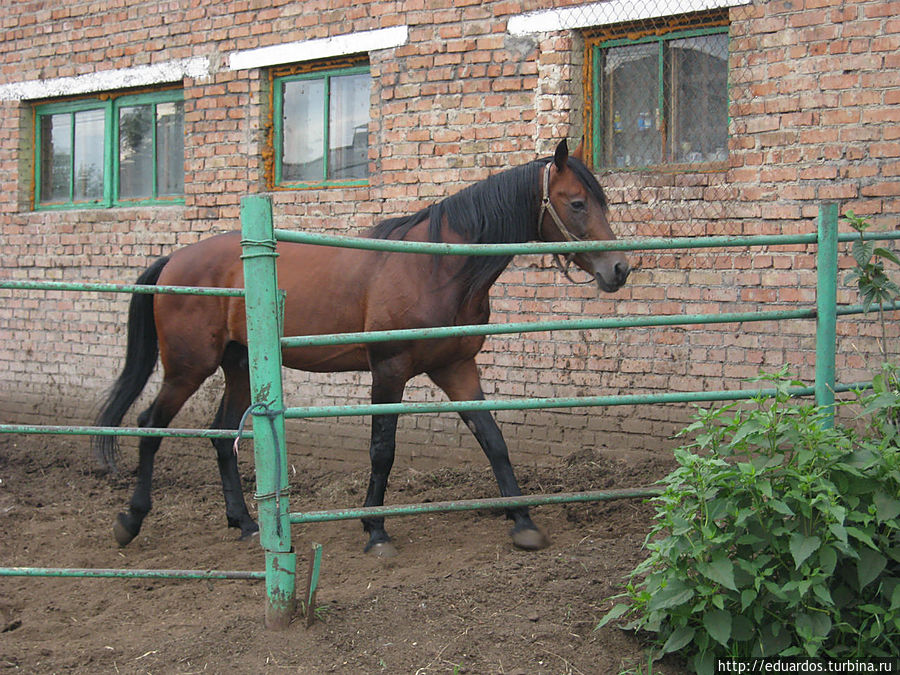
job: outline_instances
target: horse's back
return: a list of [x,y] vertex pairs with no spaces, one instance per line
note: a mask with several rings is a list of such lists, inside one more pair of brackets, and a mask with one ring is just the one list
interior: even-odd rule
[[[293,336],[423,327],[487,321],[487,300],[468,304],[470,311],[465,311],[459,302],[464,293],[455,277],[460,261],[451,259],[437,262],[432,255],[389,253],[281,242],[277,247],[278,284],[285,294],[284,335]],[[184,295],[158,295],[155,300],[156,323],[162,343],[176,344],[183,353],[182,361],[197,363],[204,371],[217,368],[229,342],[247,343],[244,301],[238,298]],[[244,284],[239,231],[216,235],[173,252],[157,283],[164,285],[243,288]],[[284,353],[285,367],[322,372],[370,369],[370,352],[362,345],[287,349]],[[410,369],[421,372],[446,360],[473,355],[481,348],[481,337],[467,340],[431,341],[426,345],[409,343],[374,346],[382,359],[390,357],[393,352],[409,350]],[[406,238],[423,238],[423,232],[414,232]]]
[[162,272],[158,283],[164,285],[185,285],[207,287],[242,287],[243,281],[241,259],[240,233],[235,231],[212,236],[179,249],[170,254],[168,263]]

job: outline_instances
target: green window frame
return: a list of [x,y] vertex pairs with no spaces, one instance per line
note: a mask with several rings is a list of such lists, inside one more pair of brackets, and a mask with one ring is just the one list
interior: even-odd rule
[[35,107],[34,209],[106,208],[118,206],[184,204],[184,129],[183,92],[180,88],[161,91],[106,96],[41,104]]
[[591,109],[594,166],[606,170],[645,170],[649,168],[694,170],[700,166],[708,170],[724,166],[727,160],[728,116],[728,25],[717,25],[672,31],[635,38],[614,38],[594,42],[591,46],[592,100]]
[[273,131],[273,188],[301,188],[364,186],[369,185],[368,155],[368,125],[371,119],[370,106],[371,79],[369,65],[365,63],[344,67],[335,67],[283,74],[276,73],[272,79]]

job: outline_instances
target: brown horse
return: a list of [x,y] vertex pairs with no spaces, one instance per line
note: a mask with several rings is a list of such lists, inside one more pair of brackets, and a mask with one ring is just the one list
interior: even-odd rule
[[[466,257],[377,252],[283,243],[278,246],[278,280],[285,292],[284,335],[300,335],[486,323],[489,318],[489,289],[511,260],[507,257]],[[234,429],[250,403],[246,324],[242,298],[183,295],[134,295],[130,305],[126,363],[96,421],[99,426],[117,426],[142,390],[160,357],[165,372],[157,398],[137,419],[141,426],[166,427],[189,397],[221,366],[226,386],[213,428]],[[615,239],[607,220],[607,204],[602,189],[580,158],[580,147],[571,157],[563,140],[553,156],[503,171],[411,216],[383,221],[363,236],[424,241],[484,243]],[[483,399],[475,357],[484,344],[483,336],[446,339],[284,349],[283,362],[286,367],[319,372],[371,370],[373,403],[400,402],[407,380],[423,372],[453,400]],[[244,287],[239,232],[210,237],[154,262],[137,283],[210,287]],[[135,538],[150,508],[153,461],[161,439],[145,437],[140,440],[136,488],[127,511],[118,515],[113,531],[122,547]],[[521,495],[499,427],[489,412],[460,413],[486,454],[503,496]],[[371,473],[365,506],[382,505],[395,451],[396,415],[375,415],[371,424]],[[214,440],[225,498],[227,521],[245,537],[259,531],[245,504],[231,441]],[[624,284],[630,270],[625,256],[617,251],[575,254],[574,263],[594,277],[600,289],[612,293]],[[527,508],[508,509],[514,545],[527,549],[542,549],[548,541],[531,520]],[[382,518],[362,520],[369,538],[365,549],[381,555],[395,554]],[[114,469],[115,437],[94,437],[99,459]]]

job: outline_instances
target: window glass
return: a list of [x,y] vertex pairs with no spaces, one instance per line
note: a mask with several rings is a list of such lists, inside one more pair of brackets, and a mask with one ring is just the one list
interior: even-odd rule
[[607,53],[605,70],[607,110],[607,116],[610,121],[610,157],[612,165],[618,167],[645,166],[660,162],[661,145],[658,124],[660,114],[657,83],[659,70],[659,50],[656,42],[610,48]]
[[74,116],[75,126],[74,155],[74,181],[73,202],[102,200],[104,187],[104,111],[100,109],[76,112]]
[[124,199],[148,198],[152,196],[153,182],[153,110],[151,105],[122,107],[119,111],[119,198]]
[[371,80],[367,66],[354,66],[343,69],[276,76],[274,81],[276,118],[274,175],[276,185],[301,187],[366,181],[368,177],[368,132]]
[[45,202],[69,201],[70,190],[72,150],[71,145],[71,113],[61,114],[43,116],[40,121],[40,136],[41,140],[40,155],[40,163],[42,170],[41,193],[38,201]]
[[606,168],[641,168],[667,164],[695,164],[707,162],[721,162],[727,159],[727,89],[728,35],[725,27],[709,27],[636,38],[618,38],[594,44],[595,99],[593,103],[595,160]]
[[283,86],[283,116],[282,181],[317,181],[322,179],[324,168],[324,150],[325,128],[324,103],[325,99],[325,79],[297,80],[285,82]]
[[329,118],[329,169],[328,178],[366,178],[368,173],[368,135],[370,79],[368,74],[331,77],[331,84]]
[[156,106],[156,143],[157,165],[157,196],[178,196],[184,194],[184,106],[182,101],[161,103]]
[[133,95],[107,95],[100,99],[75,99],[38,105],[36,109],[36,184],[40,188],[35,200],[38,208],[65,208],[91,206],[109,206],[126,203],[180,200],[184,191],[184,117],[181,90],[164,90]]
[[716,34],[672,41],[670,74],[674,103],[670,122],[671,156],[678,162],[724,161],[727,157],[727,34]]

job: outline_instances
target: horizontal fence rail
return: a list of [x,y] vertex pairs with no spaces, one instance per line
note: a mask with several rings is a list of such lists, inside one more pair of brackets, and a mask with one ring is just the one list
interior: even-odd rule
[[77,435],[139,437],[230,438],[252,438],[252,431],[248,430],[243,432],[236,430],[210,429],[170,428],[146,427],[100,427],[86,426],[52,425],[0,424],[0,433],[13,433],[27,435]]
[[[604,317],[591,319],[561,320],[468,325],[413,329],[407,329],[281,337],[281,345],[285,348],[369,343],[421,339],[435,339],[465,336],[480,336],[552,331],[607,329],[688,325],[774,321],[790,319],[813,319],[817,317],[818,310],[812,307],[803,309],[711,314],[689,314],[681,315]],[[837,306],[837,315],[861,314],[868,312],[862,304]],[[885,310],[900,310],[900,302],[886,304]]]
[[649,488],[636,488],[547,494],[537,495],[430,502],[426,503],[328,510],[309,512],[295,512],[288,514],[291,524],[301,524],[362,518],[418,515],[429,513],[467,511],[483,509],[495,509],[557,504],[604,501],[639,498],[645,499],[661,495],[661,490]]
[[58,577],[81,578],[170,579],[197,580],[264,580],[266,572],[262,571],[189,570],[167,569],[89,568],[49,568],[27,567],[0,568],[0,577]]
[[[468,256],[505,256],[531,254],[546,254],[609,251],[637,251],[794,245],[817,244],[819,235],[815,233],[776,235],[755,235],[737,236],[731,235],[696,237],[650,238],[634,240],[560,242],[531,242],[504,244],[457,244],[353,237],[287,230],[275,228],[273,232],[276,240],[286,242],[377,251]],[[862,235],[863,240],[885,240],[900,239],[900,231],[888,232],[867,232]],[[849,242],[861,238],[859,233],[838,233],[838,242]]]
[[[611,406],[751,400],[759,398],[770,398],[777,395],[776,389],[747,389],[694,392],[675,392],[659,394],[638,394],[572,397],[505,399],[370,404],[323,406],[289,407],[282,410],[286,419],[302,419],[328,417],[439,413],[446,412],[498,411],[577,408],[582,407],[606,407]],[[832,390],[836,393],[864,390],[872,387],[870,382],[835,385]],[[793,388],[787,392],[793,397],[814,396],[815,386]]]
[[106,292],[136,294],[166,294],[241,297],[245,296],[244,289],[240,288],[205,287],[166,286],[135,284],[90,283],[34,280],[0,280],[0,289],[21,290],[66,291],[91,292]]

